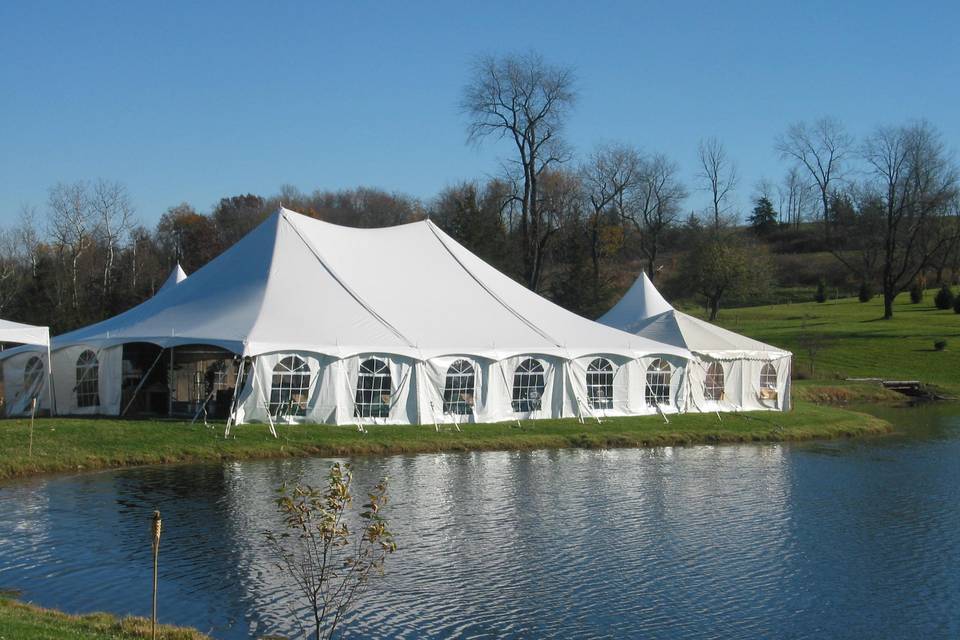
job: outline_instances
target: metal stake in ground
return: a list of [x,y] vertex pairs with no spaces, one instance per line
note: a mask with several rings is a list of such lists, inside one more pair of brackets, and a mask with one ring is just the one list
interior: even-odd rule
[[156,640],[157,602],[158,564],[158,556],[162,524],[160,513],[159,511],[154,511],[152,522],[152,542],[153,564],[152,614],[151,625],[151,639]]

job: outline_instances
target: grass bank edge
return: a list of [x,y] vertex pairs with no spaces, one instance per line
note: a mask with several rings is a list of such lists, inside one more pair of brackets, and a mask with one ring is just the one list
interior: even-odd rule
[[[15,599],[9,595],[0,594],[0,638],[23,640],[66,640],[74,638],[88,640],[120,640],[150,638],[150,619],[131,616],[119,617],[106,613],[95,613],[75,615],[41,607]],[[209,640],[209,636],[191,628],[158,625],[157,638],[164,640]]]
[[69,472],[140,465],[286,457],[375,455],[558,448],[611,448],[797,440],[859,436],[890,432],[893,427],[879,418],[841,408],[800,400],[793,411],[782,413],[767,412],[673,415],[668,424],[659,416],[612,418],[582,423],[572,419],[516,422],[462,425],[462,432],[445,425],[437,432],[432,425],[369,426],[365,435],[348,426],[306,425],[279,426],[280,439],[271,438],[265,425],[244,425],[234,428],[232,437],[224,440],[222,424],[211,428],[185,423],[59,418],[36,420],[32,458],[29,454],[29,420],[0,421],[0,480],[46,473]]

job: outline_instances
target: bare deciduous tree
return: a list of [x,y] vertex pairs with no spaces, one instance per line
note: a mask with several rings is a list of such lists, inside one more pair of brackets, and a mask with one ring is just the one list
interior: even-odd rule
[[580,167],[579,174],[584,196],[589,205],[588,228],[592,270],[592,302],[596,305],[600,300],[601,277],[601,262],[606,258],[610,248],[605,230],[619,223],[623,215],[624,195],[636,188],[640,177],[640,172],[643,161],[639,152],[631,147],[620,145],[609,145],[596,149]]
[[79,294],[78,279],[80,258],[89,248],[93,239],[93,219],[87,186],[82,181],[70,184],[59,183],[50,189],[48,196],[48,230],[62,262],[69,262],[71,307],[76,310],[79,305]]
[[710,193],[712,199],[710,212],[713,217],[715,230],[719,230],[730,213],[731,206],[730,197],[735,189],[737,182],[737,173],[736,166],[727,154],[723,145],[715,136],[701,141],[698,147],[698,153],[701,169],[697,176],[701,183],[701,188]]
[[681,206],[688,194],[686,189],[679,179],[679,170],[677,165],[663,154],[654,154],[643,161],[635,187],[630,194],[629,215],[640,235],[640,247],[646,259],[646,270],[651,280],[656,278],[656,261],[662,247],[664,234],[676,221],[680,213]]
[[812,185],[805,179],[803,174],[797,166],[791,166],[783,180],[777,188],[777,192],[779,200],[779,209],[783,218],[782,222],[798,228],[809,212],[814,197]]
[[868,169],[867,180],[863,187],[862,200],[868,202],[870,208],[863,205],[852,223],[856,227],[843,235],[859,252],[876,251],[879,257],[880,280],[884,298],[884,319],[893,317],[893,302],[897,294],[907,289],[917,276],[930,265],[932,256],[949,244],[957,229],[951,224],[942,224],[956,199],[958,191],[958,173],[955,165],[947,153],[940,134],[929,124],[923,121],[903,126],[880,127],[866,139],[861,148],[861,155]]
[[820,193],[824,228],[828,238],[830,237],[830,197],[831,191],[843,176],[844,162],[854,147],[854,141],[839,121],[830,117],[822,117],[809,126],[804,122],[797,122],[790,126],[785,134],[777,138],[775,146],[782,158],[794,160],[810,174]]
[[89,197],[90,208],[94,224],[94,232],[106,252],[103,271],[103,294],[109,295],[113,280],[112,276],[116,259],[116,254],[121,243],[134,226],[133,209],[126,187],[120,183],[100,180],[92,186]]
[[571,68],[549,65],[536,53],[502,57],[484,56],[475,63],[470,81],[463,91],[460,108],[469,117],[468,142],[478,142],[488,137],[508,138],[514,146],[516,154],[512,161],[521,176],[515,198],[519,201],[520,213],[519,224],[523,247],[523,267],[526,283],[532,289],[537,289],[542,273],[545,239],[550,233],[541,205],[539,180],[552,166],[569,160],[569,153],[562,141],[561,134],[566,117],[575,100],[574,77]]

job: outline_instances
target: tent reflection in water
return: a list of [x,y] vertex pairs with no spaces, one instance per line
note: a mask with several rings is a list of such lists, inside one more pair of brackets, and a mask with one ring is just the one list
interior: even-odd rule
[[0,319],[0,343],[7,345],[23,345],[1,352],[3,380],[3,394],[5,414],[9,416],[29,415],[33,408],[33,401],[37,400],[38,404],[49,411],[53,398],[50,371],[50,344],[48,327],[23,324]]
[[695,357],[688,365],[687,375],[688,393],[685,407],[690,411],[768,410],[790,410],[791,353],[730,331],[676,310],[665,300],[644,271],[621,300],[597,321],[645,338],[688,349]]
[[[618,331],[569,312],[539,296],[483,262],[429,221],[378,229],[346,228],[281,209],[218,257],[188,277],[161,289],[154,297],[118,316],[55,338],[52,343],[57,412],[63,414],[196,415],[203,410],[239,422],[356,424],[461,423],[533,418],[647,414],[682,410],[689,350]],[[645,392],[645,372],[654,361],[665,364],[659,392],[653,399]]]

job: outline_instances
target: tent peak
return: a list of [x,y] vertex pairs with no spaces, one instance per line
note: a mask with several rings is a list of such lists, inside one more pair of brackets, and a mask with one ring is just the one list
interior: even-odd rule
[[616,305],[600,318],[598,322],[617,328],[625,329],[640,320],[656,316],[674,309],[665,299],[656,288],[645,271],[642,271],[633,284]]
[[177,261],[176,265],[164,283],[157,292],[158,293],[172,288],[187,279],[188,276],[178,261]]

